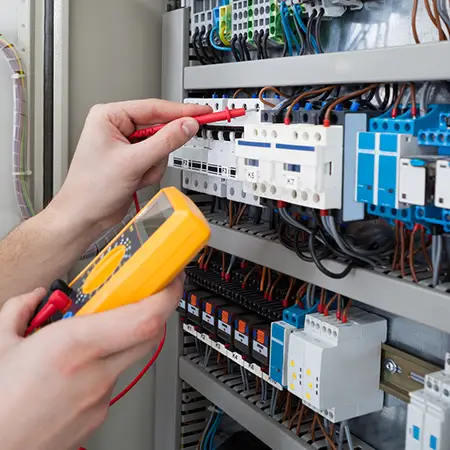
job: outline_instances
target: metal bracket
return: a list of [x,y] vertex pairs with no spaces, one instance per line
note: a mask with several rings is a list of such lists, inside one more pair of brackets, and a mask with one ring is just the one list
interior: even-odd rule
[[380,386],[383,391],[392,395],[409,404],[409,393],[423,388],[424,379],[426,374],[433,373],[442,369],[438,367],[402,351],[388,345],[382,344],[382,369],[380,382]]

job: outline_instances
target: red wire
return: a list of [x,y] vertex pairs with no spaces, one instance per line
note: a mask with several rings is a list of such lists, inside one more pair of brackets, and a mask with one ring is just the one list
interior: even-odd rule
[[136,191],[134,194],[133,192],[133,199],[136,211],[136,213],[139,213],[140,211],[140,206],[138,198]]
[[164,325],[164,334],[154,354],[151,359],[141,371],[130,384],[110,401],[110,406],[112,406],[116,403],[128,393],[142,378],[152,366],[155,362],[161,352],[165,342],[166,336],[166,325]]
[[[130,384],[111,400],[109,404],[110,408],[112,406],[124,397],[144,376],[153,365],[156,361],[160,354],[164,345],[166,337],[166,325],[164,325],[164,333],[162,338],[154,354],[151,359],[141,371]],[[81,450],[88,450],[83,448],[78,449]]]

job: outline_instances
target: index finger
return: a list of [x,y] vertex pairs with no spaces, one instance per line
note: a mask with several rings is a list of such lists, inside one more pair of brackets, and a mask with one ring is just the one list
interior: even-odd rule
[[67,344],[83,351],[87,358],[102,358],[131,348],[157,337],[161,328],[176,308],[183,289],[183,281],[181,277],[177,277],[174,281],[162,291],[138,303],[117,308],[113,310],[84,317],[74,317],[44,328],[38,335],[53,328],[56,332],[57,326],[67,338]]

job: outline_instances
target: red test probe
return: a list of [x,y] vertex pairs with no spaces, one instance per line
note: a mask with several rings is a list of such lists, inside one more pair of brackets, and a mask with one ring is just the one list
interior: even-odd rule
[[[232,118],[240,117],[245,115],[247,111],[245,108],[241,108],[231,109],[226,108],[225,110],[193,117],[200,125],[222,121],[227,120],[225,121],[230,122]],[[167,124],[162,124],[138,130],[131,134],[128,138],[131,141],[137,141],[145,139],[152,136],[162,129]]]

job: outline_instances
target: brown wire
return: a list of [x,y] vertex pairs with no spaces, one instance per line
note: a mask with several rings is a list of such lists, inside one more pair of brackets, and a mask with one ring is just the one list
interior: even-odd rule
[[324,124],[326,120],[328,123],[330,120],[333,109],[339,104],[345,101],[353,99],[360,96],[369,91],[378,87],[378,84],[372,84],[367,87],[354,92],[348,94],[338,98],[332,103],[329,105],[325,113],[324,120]]
[[406,83],[403,83],[400,89],[400,91],[396,100],[393,106],[392,111],[393,117],[395,117],[394,113],[395,111],[395,114],[398,109],[398,107],[403,97],[406,87]]
[[291,392],[288,392],[287,394],[287,398],[285,407],[282,419],[282,423],[283,422],[288,419],[290,413],[291,407],[292,397]]
[[291,430],[295,420],[299,415],[300,413],[300,409],[302,405],[302,403],[300,400],[297,405],[297,407],[295,413],[290,420],[288,424],[288,430]]
[[325,310],[329,310],[329,309],[338,296],[338,294],[335,294],[326,305],[325,308]]
[[331,449],[332,450],[337,450],[334,442],[330,437],[326,431],[319,417],[317,420],[317,421],[320,428]]
[[282,97],[288,98],[289,96],[281,91],[277,88],[273,86],[265,86],[265,87],[261,89],[258,95],[260,101],[264,104],[270,107],[275,107],[276,105],[271,102],[270,102],[263,98],[263,94],[268,91],[271,91],[278,95]]
[[402,221],[400,224],[400,263],[401,275],[403,278],[406,277],[405,264],[405,249],[406,251],[405,244],[405,235],[404,224]]
[[437,28],[436,18],[434,16],[430,5],[429,0],[424,0],[425,7],[431,22],[432,22],[435,27]]
[[305,92],[299,95],[288,108],[286,114],[286,118],[289,120],[293,109],[297,103],[298,103],[302,100],[311,96],[318,95],[334,90],[337,86],[338,85],[332,85],[334,86],[330,86],[323,88]]
[[416,44],[420,44],[420,41],[417,29],[417,18],[418,4],[418,0],[413,0],[413,3],[411,21],[412,33]]
[[236,90],[233,95],[233,99],[236,99],[239,94],[240,93],[242,92],[246,94],[250,98],[252,98],[252,96],[251,92],[250,92],[244,88],[240,88]]
[[412,109],[411,107],[413,118],[416,118],[417,112],[416,92],[416,87],[414,82],[411,82],[409,85],[410,89],[410,93],[411,103]]
[[352,304],[352,299],[349,299],[347,304],[345,308],[343,313],[343,317],[347,317],[348,319],[348,313]]
[[283,276],[283,275],[284,274],[280,273],[275,281],[272,286],[269,292],[269,298],[272,297],[274,291],[277,285]]
[[229,227],[232,228],[233,224],[233,203],[231,199],[229,202]]
[[418,280],[417,275],[415,267],[414,248],[415,241],[414,240],[415,235],[417,230],[417,226],[414,226],[411,236],[409,244],[409,254],[408,256],[411,273],[413,279],[417,284]]
[[392,264],[392,270],[396,270],[398,256],[399,248],[399,225],[397,220],[395,223],[395,246]]
[[296,433],[297,437],[299,435],[302,422],[303,416],[306,410],[305,407],[306,406],[302,403],[300,411],[299,417],[296,428]]
[[427,245],[425,241],[425,229],[423,226],[421,229],[421,237],[420,235],[421,243],[421,249],[425,259],[430,271],[433,271],[433,267],[429,254],[428,255]]
[[236,219],[233,225],[237,225],[241,219],[246,210],[248,205],[246,204],[244,205],[243,205],[239,211]]
[[318,419],[318,414],[316,413],[315,412],[314,417],[311,426],[310,431],[312,442],[315,442],[315,437],[316,423]]

